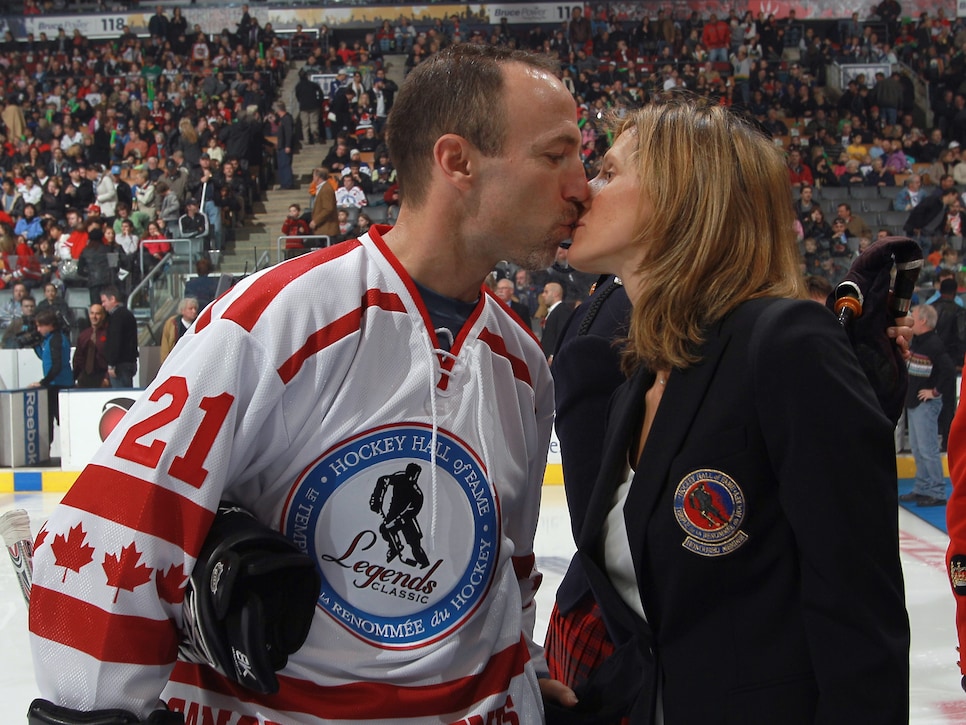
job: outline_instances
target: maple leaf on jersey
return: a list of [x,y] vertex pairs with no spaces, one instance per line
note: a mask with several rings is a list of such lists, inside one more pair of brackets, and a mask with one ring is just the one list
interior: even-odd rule
[[107,585],[116,588],[113,601],[116,602],[121,588],[133,592],[135,588],[151,580],[153,569],[143,564],[139,564],[141,553],[137,551],[133,540],[130,545],[122,548],[119,556],[114,554],[106,554],[102,566],[107,576]]
[[183,563],[172,567],[163,572],[158,568],[155,582],[159,597],[164,600],[172,604],[179,604],[183,601],[186,582]]
[[77,574],[82,568],[93,560],[94,547],[85,544],[86,536],[81,523],[70,529],[67,538],[60,534],[55,536],[51,546],[55,556],[55,565],[65,567],[62,583],[66,580],[67,569],[73,570]]
[[35,540],[33,548],[35,552],[43,544],[46,539],[48,533],[47,529],[44,527],[42,527]]

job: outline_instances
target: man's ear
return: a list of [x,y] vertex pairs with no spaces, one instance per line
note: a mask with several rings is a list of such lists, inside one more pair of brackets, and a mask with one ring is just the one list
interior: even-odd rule
[[464,188],[471,182],[474,169],[473,161],[477,152],[474,146],[461,136],[454,134],[445,134],[438,139],[434,146],[434,161],[438,170],[448,182],[460,188]]

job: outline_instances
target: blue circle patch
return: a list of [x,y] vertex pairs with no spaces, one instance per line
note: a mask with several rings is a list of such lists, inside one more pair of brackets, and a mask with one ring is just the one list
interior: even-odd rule
[[362,433],[334,447],[308,468],[295,485],[283,512],[284,533],[317,562],[323,581],[318,605],[342,626],[365,641],[384,648],[408,648],[422,646],[446,636],[474,612],[492,584],[500,539],[498,503],[484,469],[472,451],[453,435],[437,428],[435,440],[430,426],[408,424],[383,427]]

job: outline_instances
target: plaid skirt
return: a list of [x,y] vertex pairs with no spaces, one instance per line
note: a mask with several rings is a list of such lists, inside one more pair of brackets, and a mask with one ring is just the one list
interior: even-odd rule
[[593,598],[588,596],[576,607],[563,615],[555,604],[551,615],[545,643],[545,653],[551,677],[573,688],[586,682],[598,666],[614,652],[614,645],[610,640],[597,603]]

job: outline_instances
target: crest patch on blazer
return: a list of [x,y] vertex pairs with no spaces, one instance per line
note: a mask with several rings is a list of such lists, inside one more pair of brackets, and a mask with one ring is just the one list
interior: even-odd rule
[[954,555],[950,558],[949,569],[950,579],[954,593],[958,596],[966,596],[966,556],[962,555]]
[[673,501],[675,518],[687,536],[681,546],[701,556],[716,557],[731,553],[745,543],[749,536],[739,529],[745,514],[745,496],[737,484],[728,474],[712,469],[699,469],[685,476],[677,486]]

